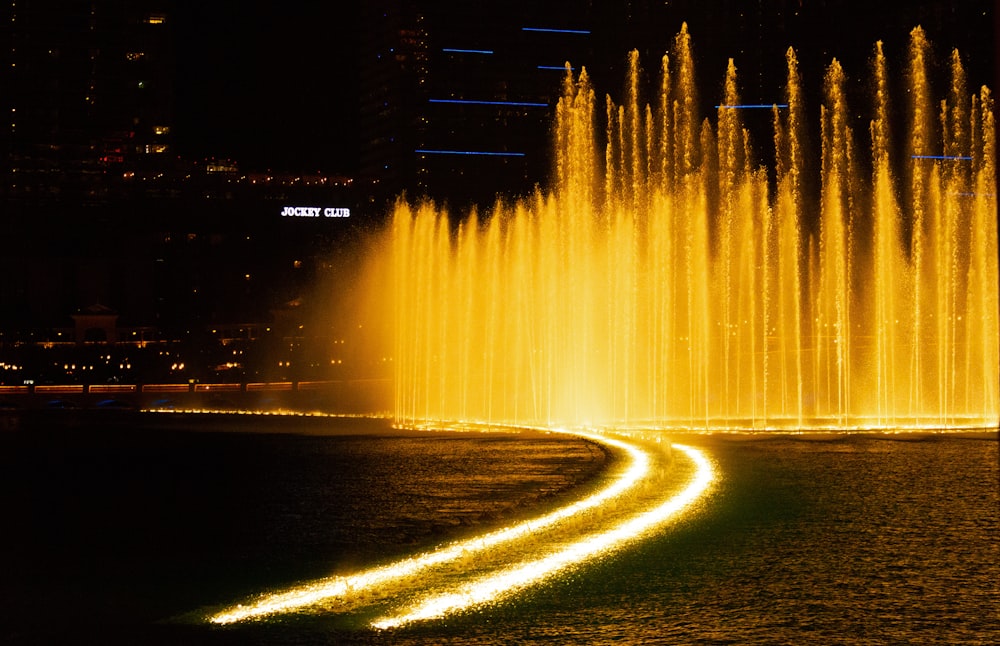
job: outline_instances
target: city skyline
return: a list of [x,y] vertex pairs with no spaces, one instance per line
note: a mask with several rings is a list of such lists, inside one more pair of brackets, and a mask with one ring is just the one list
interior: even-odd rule
[[[804,81],[815,97],[830,59],[842,61],[849,79],[858,136],[867,137],[866,61],[877,38],[884,38],[894,82],[903,82],[909,25],[926,24],[939,64],[954,46],[962,53],[971,89],[994,78],[992,3],[924,1],[893,11],[875,6],[858,18],[850,12],[856,0],[825,0],[803,8],[791,0],[744,8],[738,1],[718,0],[707,6],[688,0],[666,4],[593,2],[473,7],[454,2],[382,2],[363,5],[365,9],[397,8],[402,19],[378,24],[356,4],[341,8],[298,1],[257,3],[162,1],[102,4],[46,0],[29,12],[16,2],[18,30],[3,31],[37,46],[17,48],[16,72],[4,98],[17,110],[17,160],[9,159],[6,234],[22,244],[7,256],[4,295],[20,326],[64,321],[73,311],[99,302],[144,325],[200,303],[205,315],[229,317],[265,303],[257,286],[274,284],[279,302],[294,299],[285,287],[306,285],[340,238],[359,226],[377,227],[387,203],[401,193],[450,201],[456,215],[473,199],[488,208],[497,194],[509,200],[549,181],[551,144],[547,133],[559,94],[558,60],[580,61],[594,82],[601,120],[605,95],[621,97],[625,51],[638,47],[650,83],[680,24],[688,22],[693,45],[701,116],[714,121],[726,57],[734,57],[745,102],[767,104],[782,100],[785,48],[795,45]],[[352,208],[353,216],[321,230],[280,217],[282,206]],[[766,157],[771,147],[765,110],[749,116],[765,135],[754,139],[757,152]],[[88,83],[94,83],[105,127],[85,109]],[[523,157],[429,154],[484,149],[523,152]],[[38,44],[70,39],[77,39],[56,58]],[[44,80],[58,88],[36,103],[32,89]],[[117,29],[145,43],[124,50]],[[158,111],[162,95],[175,103],[164,122]],[[255,183],[264,169],[281,178],[268,186]],[[810,127],[818,127],[819,100],[809,103]],[[322,174],[321,181],[299,182],[294,173]],[[96,32],[87,30],[88,12],[97,7]],[[70,8],[54,20],[44,6]],[[210,157],[232,159],[235,164],[201,164]],[[560,26],[580,28],[570,34],[555,33]],[[283,252],[262,246],[280,240]],[[377,53],[391,53],[367,68]]]

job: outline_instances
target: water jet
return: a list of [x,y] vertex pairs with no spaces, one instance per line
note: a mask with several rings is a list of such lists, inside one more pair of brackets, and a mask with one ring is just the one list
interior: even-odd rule
[[397,202],[390,234],[393,288],[388,290],[394,317],[395,411],[399,421],[474,419],[491,423],[636,425],[699,429],[912,428],[996,427],[1000,413],[996,187],[993,97],[987,86],[970,95],[958,52],[949,61],[951,80],[946,97],[937,102],[931,96],[929,45],[920,27],[910,33],[905,141],[893,142],[887,60],[877,42],[873,59],[874,98],[867,155],[851,122],[845,72],[834,59],[823,80],[819,160],[806,159],[804,144],[807,122],[796,54],[788,49],[786,97],[772,107],[774,168],[758,166],[744,119],[735,65],[730,61],[714,123],[697,113],[691,38],[684,26],[662,63],[658,92],[648,104],[640,101],[638,53],[631,54],[624,102],[606,101],[603,132],[597,126],[597,101],[586,71],[567,70],[554,128],[556,166],[552,188],[512,205],[498,203],[486,218],[472,213],[454,229],[444,212],[429,202]]

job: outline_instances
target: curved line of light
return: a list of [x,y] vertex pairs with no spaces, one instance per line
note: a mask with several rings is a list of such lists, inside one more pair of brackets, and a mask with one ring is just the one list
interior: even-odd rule
[[227,624],[283,612],[288,612],[416,574],[425,569],[477,553],[541,530],[601,504],[624,493],[645,477],[649,470],[649,457],[633,445],[613,438],[593,433],[560,429],[549,429],[554,432],[580,436],[623,450],[629,455],[630,461],[623,474],[609,486],[588,497],[544,515],[487,534],[451,544],[436,550],[350,575],[325,578],[266,596],[249,605],[238,605],[208,617],[210,623]]
[[575,564],[620,547],[662,525],[688,507],[708,490],[715,478],[714,470],[709,459],[700,451],[691,447],[676,444],[672,446],[684,452],[698,466],[695,475],[684,490],[657,506],[607,531],[593,534],[541,559],[526,562],[514,568],[486,576],[464,585],[456,592],[431,597],[404,614],[378,619],[371,624],[376,629],[394,628],[408,623],[435,618],[490,602],[535,584]]

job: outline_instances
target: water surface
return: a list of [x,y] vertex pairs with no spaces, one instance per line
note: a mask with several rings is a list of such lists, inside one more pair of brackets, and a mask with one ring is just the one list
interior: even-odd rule
[[985,643],[1000,632],[1000,504],[996,435],[849,435],[805,439],[792,436],[677,436],[673,439],[700,446],[715,460],[721,479],[706,506],[647,542],[577,569],[498,605],[397,631],[375,632],[336,616],[296,614],[222,628],[191,621],[191,611],[231,603],[255,592],[366,566],[481,531],[571,498],[599,481],[610,456],[590,442],[538,434],[401,433],[378,421],[302,422],[295,433],[287,421],[200,418],[179,423],[63,428],[1,435],[5,526],[2,542],[4,608],[0,638],[11,643],[279,644],[577,643]]

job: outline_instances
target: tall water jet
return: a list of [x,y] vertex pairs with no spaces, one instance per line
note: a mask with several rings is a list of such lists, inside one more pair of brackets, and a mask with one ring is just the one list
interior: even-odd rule
[[893,399],[897,390],[896,360],[897,348],[903,329],[912,328],[912,320],[899,321],[900,313],[907,313],[913,309],[900,307],[897,301],[904,298],[901,289],[907,271],[901,257],[899,209],[895,195],[890,158],[889,105],[888,75],[881,42],[876,44],[875,73],[876,96],[875,117],[871,124],[872,160],[872,248],[868,254],[874,266],[869,274],[873,279],[874,302],[868,315],[869,323],[868,337],[874,345],[875,402],[873,406],[877,422],[881,425],[895,426],[895,415],[899,412]]
[[759,165],[742,110],[736,63],[730,60],[714,122],[699,116],[691,40],[685,25],[662,60],[654,100],[644,102],[640,57],[630,54],[623,103],[607,98],[600,112],[586,70],[575,77],[568,66],[554,126],[555,172],[551,188],[515,205],[499,202],[485,219],[471,213],[457,228],[434,204],[398,202],[391,230],[396,411],[401,420],[464,419],[511,423],[651,424],[682,428],[996,427],[1000,413],[996,184],[993,99],[987,87],[969,96],[961,58],[953,52],[947,96],[935,106],[931,91],[929,46],[921,28],[912,30],[907,68],[906,137],[898,146],[891,130],[897,120],[882,43],[875,44],[869,145],[860,144],[846,90],[847,73],[835,59],[827,68],[818,123],[821,143],[818,160],[805,154],[807,122],[797,57],[788,49],[786,99],[772,107],[774,171]]
[[803,274],[802,221],[803,199],[801,170],[802,166],[802,94],[795,51],[789,47],[786,54],[788,70],[787,91],[787,115],[784,119],[776,105],[773,109],[776,158],[776,181],[775,218],[778,223],[777,274],[777,309],[774,327],[767,338],[777,340],[777,355],[780,408],[773,412],[779,417],[793,420],[798,427],[803,426],[804,415],[803,344]]

